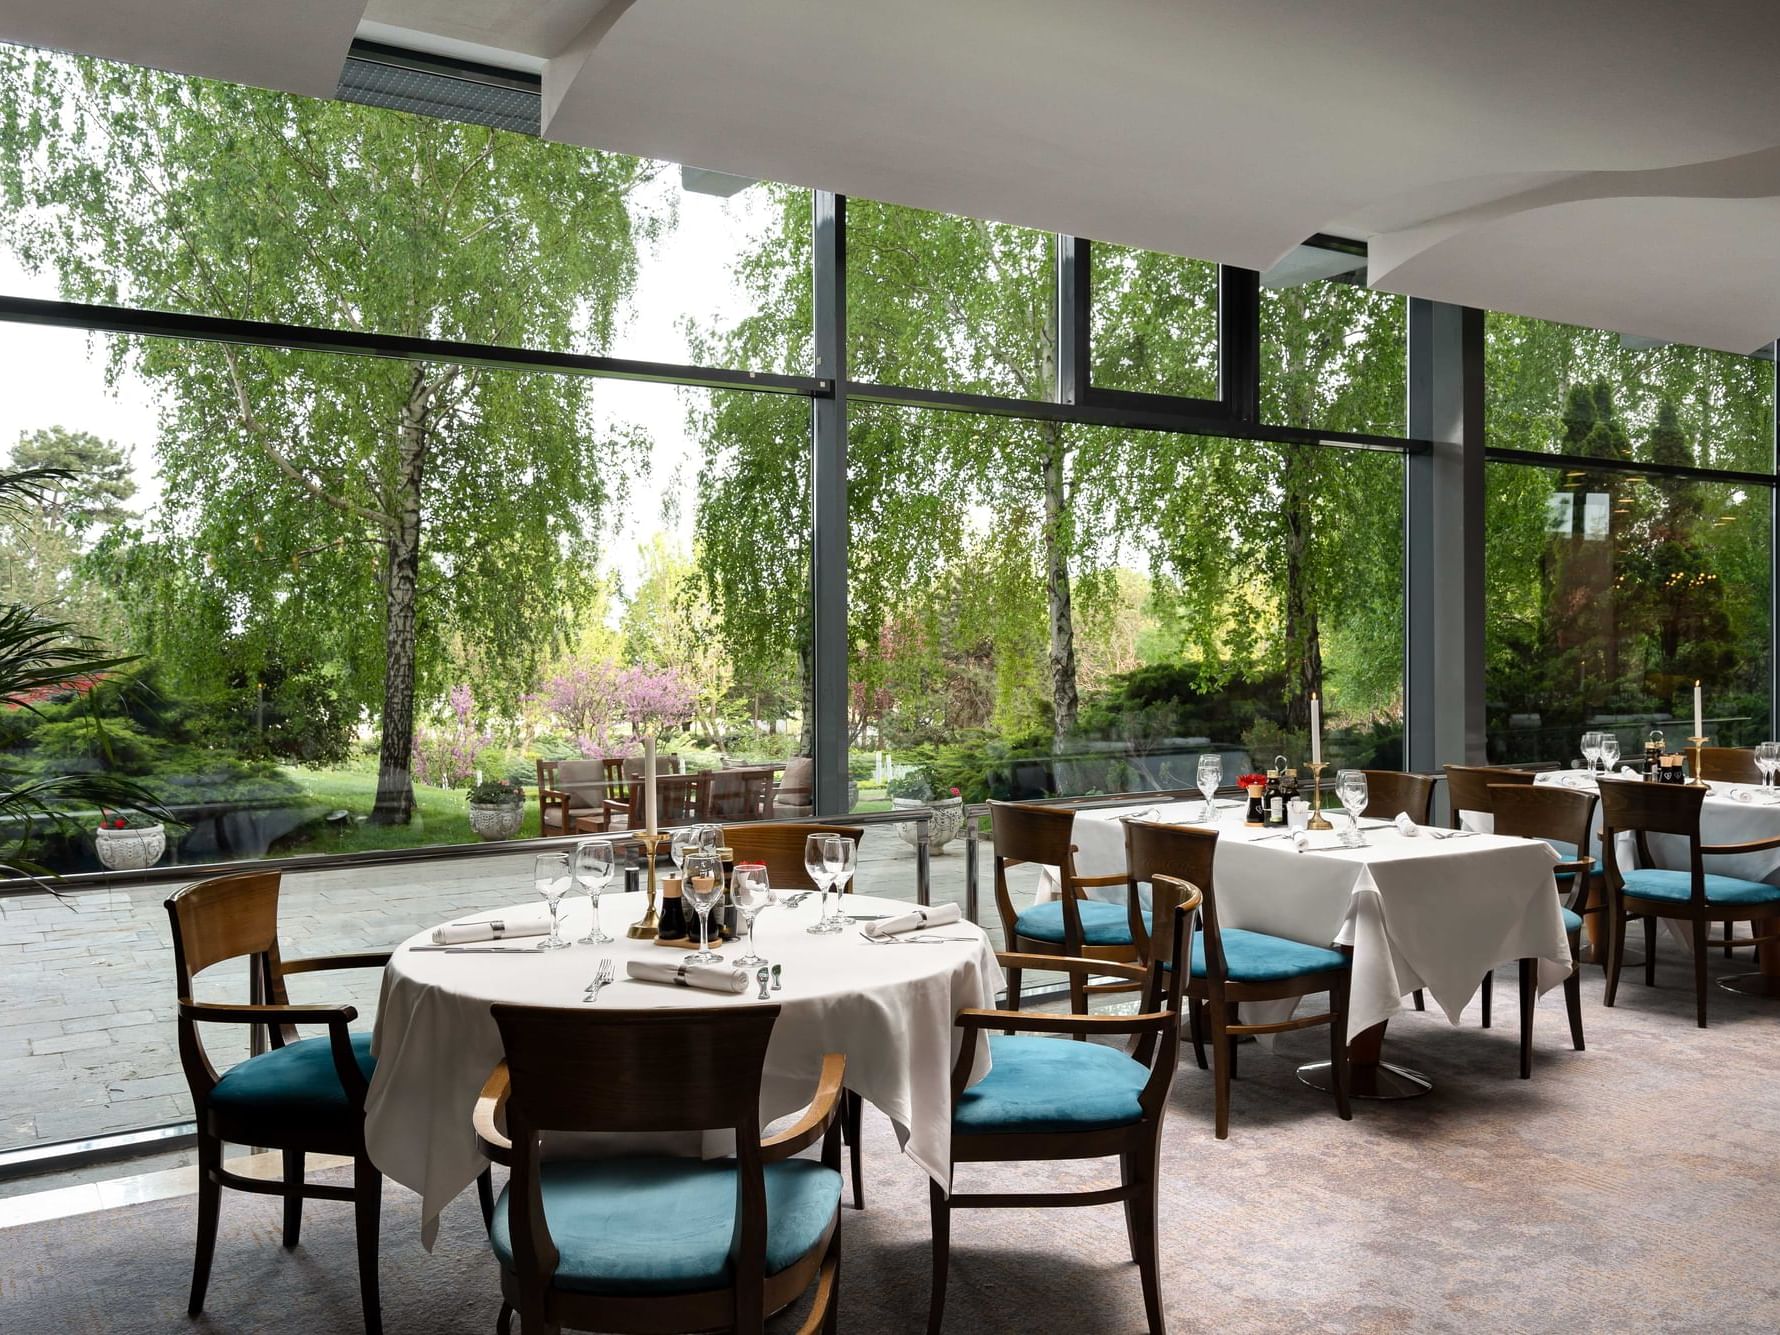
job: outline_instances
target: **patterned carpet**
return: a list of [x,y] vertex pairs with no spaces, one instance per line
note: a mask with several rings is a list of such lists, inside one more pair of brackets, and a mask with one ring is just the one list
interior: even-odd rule
[[[1163,1229],[1165,1296],[1171,1328],[1180,1331],[1762,1331],[1780,1329],[1780,1155],[1780,1005],[1713,992],[1711,1030],[1695,1030],[1686,972],[1670,962],[1653,992],[1628,976],[1615,1011],[1601,1008],[1598,970],[1584,981],[1588,1052],[1570,1052],[1557,993],[1540,1004],[1535,1078],[1519,1082],[1511,969],[1497,982],[1498,1028],[1481,1031],[1474,1006],[1459,1030],[1425,1013],[1393,1022],[1386,1054],[1433,1077],[1435,1093],[1408,1103],[1358,1105],[1353,1123],[1338,1122],[1330,1100],[1295,1081],[1295,1063],[1321,1055],[1315,1032],[1287,1037],[1275,1056],[1245,1047],[1229,1142],[1211,1138],[1209,1081],[1184,1052],[1165,1135]],[[351,1331],[359,1329],[349,1211],[341,1205],[309,1203],[301,1249],[281,1252],[277,1201],[228,1193],[208,1316],[193,1324],[183,1314],[194,1222],[190,1197],[0,1231],[0,1328],[8,1332]],[[953,1332],[1124,1332],[1144,1329],[1138,1282],[1117,1207],[959,1214],[946,1327]],[[897,1154],[889,1124],[868,1108],[867,1211],[844,1213],[843,1331],[880,1335],[924,1328],[929,1254],[925,1179]],[[419,1249],[414,1197],[391,1187],[385,1204],[382,1275],[388,1332],[490,1332],[498,1293],[471,1193],[449,1210],[432,1256]],[[1101,1185],[1107,1168],[1088,1162],[992,1173],[997,1184]],[[1714,958],[1715,976],[1751,967]]]

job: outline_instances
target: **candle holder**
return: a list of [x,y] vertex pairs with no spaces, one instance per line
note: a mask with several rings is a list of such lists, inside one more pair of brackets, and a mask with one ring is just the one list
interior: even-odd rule
[[1704,736],[1690,736],[1687,740],[1691,743],[1690,750],[1692,754],[1692,771],[1691,786],[1705,786],[1702,770],[1702,749],[1711,738]]
[[646,909],[642,918],[635,922],[628,928],[627,935],[630,939],[651,940],[656,939],[658,932],[656,858],[658,849],[665,841],[665,836],[659,832],[644,832],[632,837],[645,848],[647,873],[646,892]]
[[1333,825],[1322,815],[1321,798],[1321,775],[1328,762],[1311,762],[1308,767],[1313,771],[1313,793],[1311,814],[1306,824],[1306,829],[1324,831],[1334,829]]

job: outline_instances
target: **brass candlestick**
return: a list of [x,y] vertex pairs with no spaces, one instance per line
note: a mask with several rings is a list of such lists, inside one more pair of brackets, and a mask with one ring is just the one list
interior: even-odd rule
[[658,931],[656,853],[666,838],[661,832],[643,832],[633,837],[645,847],[647,874],[645,915],[628,928],[627,935],[630,939],[651,940],[656,938]]
[[1690,736],[1687,740],[1692,744],[1690,748],[1692,755],[1692,785],[1700,786],[1704,785],[1702,765],[1702,748],[1711,738],[1703,736]]
[[1333,825],[1322,815],[1321,798],[1321,775],[1326,766],[1326,762],[1310,762],[1309,767],[1313,772],[1313,797],[1311,814],[1306,824],[1306,830],[1333,830]]

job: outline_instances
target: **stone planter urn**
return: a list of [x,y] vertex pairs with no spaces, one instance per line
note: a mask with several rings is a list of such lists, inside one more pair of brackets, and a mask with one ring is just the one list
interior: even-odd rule
[[[944,846],[960,834],[964,819],[963,799],[957,795],[928,800],[893,797],[892,804],[897,811],[932,807],[933,814],[929,822],[929,848],[936,854],[941,852]],[[897,829],[902,839],[912,846],[919,846],[919,824],[915,820],[898,824]]]
[[156,864],[166,851],[165,827],[159,823],[137,828],[98,828],[94,830],[96,852],[101,863],[107,870],[120,871],[141,870]]
[[469,821],[472,829],[483,841],[495,841],[509,839],[517,833],[523,822],[525,808],[523,802],[485,804],[472,802],[468,804]]

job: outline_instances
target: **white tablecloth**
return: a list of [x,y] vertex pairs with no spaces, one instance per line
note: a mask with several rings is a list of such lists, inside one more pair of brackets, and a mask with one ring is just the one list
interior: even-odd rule
[[[367,1100],[366,1141],[377,1168],[423,1197],[423,1242],[430,1248],[440,1212],[484,1168],[469,1121],[479,1091],[503,1053],[490,1002],[577,1007],[601,957],[614,958],[617,976],[597,1004],[608,1009],[757,1005],[754,986],[741,996],[629,980],[626,960],[678,961],[681,951],[623,938],[624,928],[642,914],[643,895],[608,895],[602,899],[601,924],[619,940],[609,945],[585,945],[513,959],[489,954],[415,953],[406,948],[429,941],[430,928],[399,948],[385,972],[373,1044],[377,1065]],[[769,997],[782,1008],[768,1051],[762,1089],[762,1123],[794,1113],[811,1098],[824,1052],[847,1055],[847,1086],[890,1116],[911,1158],[942,1184],[949,1176],[951,1069],[957,1050],[953,1020],[960,1008],[994,1006],[1005,977],[985,936],[971,923],[950,924],[934,934],[972,937],[970,944],[873,945],[853,930],[830,936],[807,935],[819,904],[813,896],[796,909],[774,908],[761,915],[757,930],[760,954],[783,966],[782,989]],[[847,913],[894,913],[908,904],[852,894],[845,900]],[[564,935],[581,936],[589,926],[587,900],[565,901]],[[973,1082],[988,1071],[987,1045],[981,1045]],[[747,952],[733,943],[723,949],[730,960]],[[706,1152],[726,1152],[714,1138]]]
[[[1553,873],[1555,855],[1546,843],[1484,834],[1437,840],[1426,830],[1411,839],[1388,827],[1365,830],[1369,847],[1345,850],[1337,845],[1346,813],[1330,813],[1337,830],[1311,833],[1312,846],[1301,854],[1276,830],[1246,827],[1240,808],[1219,811],[1214,875],[1220,927],[1251,930],[1320,946],[1352,946],[1353,975],[1348,1022],[1349,1039],[1401,1011],[1403,996],[1423,987],[1455,1024],[1488,970],[1511,959],[1537,958],[1541,993],[1567,978],[1571,964]],[[1078,875],[1115,875],[1125,869],[1122,811],[1147,810],[1164,823],[1198,824],[1204,805],[1192,802],[1078,812],[1074,830]],[[1123,902],[1124,890],[1106,886],[1089,892]],[[1282,1013],[1271,1006],[1254,1016],[1262,1021]]]
[[[1701,839],[1704,844],[1729,844],[1765,839],[1780,833],[1780,790],[1763,790],[1759,785],[1711,782],[1701,810]],[[1706,871],[1748,880],[1780,883],[1780,849],[1767,849],[1755,853],[1706,857]],[[1659,867],[1686,870],[1689,866],[1688,841],[1680,836],[1653,834],[1646,837],[1652,858]],[[1534,782],[1562,786],[1586,792],[1598,792],[1598,785],[1583,771],[1549,771],[1538,774]],[[1631,836],[1623,836],[1617,851],[1622,872],[1633,866]],[[1599,857],[1598,834],[1601,827],[1601,809],[1597,803],[1591,835],[1591,849]],[[1465,813],[1466,822],[1484,827],[1493,823],[1487,814]]]

